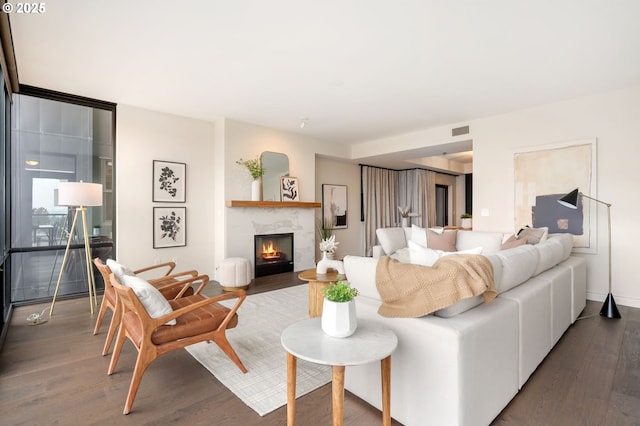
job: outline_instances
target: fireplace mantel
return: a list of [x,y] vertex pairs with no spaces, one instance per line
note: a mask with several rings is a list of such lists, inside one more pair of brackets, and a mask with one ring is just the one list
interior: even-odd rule
[[291,202],[269,201],[260,201],[238,200],[226,200],[226,207],[239,207],[262,208],[321,208],[321,202]]

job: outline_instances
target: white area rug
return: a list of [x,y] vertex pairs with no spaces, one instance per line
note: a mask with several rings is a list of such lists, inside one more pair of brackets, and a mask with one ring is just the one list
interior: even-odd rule
[[[216,344],[200,343],[189,346],[185,349],[222,383],[252,409],[262,416],[286,404],[286,352],[280,342],[281,333],[290,324],[308,318],[308,285],[305,284],[265,293],[248,296],[238,311],[239,322],[236,327],[227,331],[228,339],[247,369],[247,373],[243,374],[237,367],[219,348]],[[331,367],[298,360],[296,394],[297,398],[316,389],[331,381]],[[224,301],[224,305],[229,305],[228,301]]]

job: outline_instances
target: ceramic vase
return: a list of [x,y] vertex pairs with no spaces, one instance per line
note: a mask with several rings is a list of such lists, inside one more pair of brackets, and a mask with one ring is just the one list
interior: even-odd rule
[[254,201],[261,201],[262,190],[261,180],[259,179],[255,179],[257,180],[252,181],[251,190],[251,200]]
[[401,224],[403,228],[409,227],[409,218],[407,217],[402,217],[401,220]]
[[330,301],[325,297],[323,301],[323,308],[321,320],[322,331],[329,336],[339,338],[344,338],[350,336],[355,332],[357,327],[356,308],[354,299],[348,302],[334,302]]
[[327,270],[327,266],[328,260],[330,260],[327,252],[323,250],[322,254],[322,258],[317,264],[316,272],[317,271],[325,271]]
[[470,218],[465,218],[461,219],[461,227],[464,229],[471,229],[472,227],[472,219]]

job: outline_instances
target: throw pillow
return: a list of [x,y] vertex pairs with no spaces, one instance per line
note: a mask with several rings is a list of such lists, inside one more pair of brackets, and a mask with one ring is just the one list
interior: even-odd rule
[[[130,275],[124,275],[122,284],[132,288],[134,292],[146,310],[150,317],[154,318],[158,318],[169,313],[174,312],[170,304],[157,289],[145,280],[139,277]],[[174,325],[177,323],[175,318],[164,324],[167,325]]]
[[481,246],[466,250],[448,252],[446,251],[436,250],[422,247],[412,241],[408,241],[409,247],[410,263],[426,266],[432,266],[436,261],[442,257],[455,254],[482,254],[483,249]]
[[119,283],[123,283],[123,275],[129,275],[133,276],[134,274],[132,270],[125,266],[117,262],[112,259],[107,259],[106,264],[115,276]]
[[546,241],[548,236],[548,227],[534,228],[527,226],[518,231],[517,236],[518,239],[522,239],[525,238],[528,244],[537,244]]
[[509,249],[523,245],[527,243],[527,238],[518,239],[515,235],[511,235],[508,239],[503,242],[501,246],[501,250],[505,250]]
[[376,234],[379,242],[386,255],[390,255],[399,249],[407,246],[406,236],[403,228],[399,227],[393,227],[389,228],[380,228],[376,230]]
[[432,266],[441,256],[441,251],[431,249],[422,246],[411,240],[408,242],[409,248],[409,263],[421,265],[426,266]]
[[440,233],[437,232],[430,228],[427,231],[427,247],[431,249],[452,252],[456,251],[456,244],[457,230],[446,230]]
[[427,247],[427,238],[426,229],[417,226],[412,224],[411,237],[411,241],[412,241],[423,247]]

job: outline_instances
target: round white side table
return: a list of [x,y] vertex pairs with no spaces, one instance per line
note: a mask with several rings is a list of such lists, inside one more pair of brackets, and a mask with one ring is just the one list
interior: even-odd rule
[[397,346],[397,337],[392,331],[372,321],[359,319],[356,332],[348,338],[336,338],[326,335],[321,328],[321,318],[312,318],[291,325],[282,332],[281,342],[287,353],[287,426],[295,426],[296,367],[298,358],[314,363],[332,366],[332,392],[333,426],[343,425],[344,381],[345,366],[352,365],[359,365],[377,361],[381,361],[382,393],[382,408],[383,426],[391,425],[390,406],[390,396],[391,354]]

